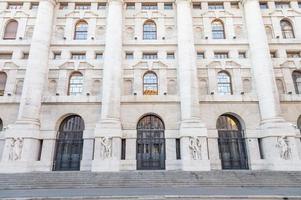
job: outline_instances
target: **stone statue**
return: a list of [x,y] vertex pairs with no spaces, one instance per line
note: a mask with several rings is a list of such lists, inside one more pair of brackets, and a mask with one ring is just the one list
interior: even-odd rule
[[189,142],[189,146],[191,153],[192,156],[194,160],[200,160],[202,159],[201,150],[201,138],[197,137],[190,137]]
[[277,142],[276,147],[279,148],[280,153],[280,157],[283,159],[287,160],[290,159],[291,155],[291,148],[289,146],[287,138],[284,136],[282,136],[277,138]]
[[112,139],[107,137],[102,137],[100,138],[101,146],[101,158],[104,159],[110,158],[112,155]]
[[22,138],[11,138],[9,146],[9,160],[20,160],[21,158],[23,146],[24,139]]

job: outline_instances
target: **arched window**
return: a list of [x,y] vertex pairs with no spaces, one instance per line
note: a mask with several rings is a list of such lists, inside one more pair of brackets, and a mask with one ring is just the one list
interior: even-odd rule
[[224,114],[219,117],[217,121],[218,139],[219,149],[222,167],[224,169],[248,169],[248,162],[243,131],[242,127],[238,119],[233,116],[228,114]]
[[5,72],[0,72],[0,96],[3,96],[4,94],[6,84],[7,76]]
[[221,94],[232,94],[232,89],[231,78],[229,74],[227,72],[223,71],[221,72],[219,72],[217,76],[218,93]]
[[301,94],[301,72],[299,71],[294,71],[292,75],[294,84],[295,86],[295,90],[296,94]]
[[156,25],[154,21],[148,20],[150,21],[146,21],[143,26],[143,39],[146,40],[156,40],[157,38],[157,30]]
[[3,123],[0,117],[0,133],[3,129]]
[[76,115],[72,115],[64,119],[59,128],[58,138],[56,145],[56,153],[53,166],[54,166],[53,170],[58,171],[65,171],[80,170],[80,162],[82,157],[83,141],[83,132],[85,128],[84,121],[80,116]]
[[79,21],[76,25],[75,27],[74,40],[87,40],[88,32],[88,23],[85,21]]
[[211,25],[212,25],[212,38],[215,39],[225,39],[224,25],[223,24],[220,20],[214,20]]
[[12,20],[8,22],[6,26],[3,39],[6,40],[15,40],[17,35],[18,23],[16,20]]
[[149,72],[145,73],[145,74],[143,78],[143,94],[146,95],[157,95],[158,93],[158,80],[157,75],[153,72]]
[[68,95],[80,95],[82,93],[83,89],[83,75],[79,72],[75,72],[71,74],[69,81],[69,86]]
[[282,34],[284,39],[295,38],[293,28],[291,23],[287,20],[281,20],[280,24],[281,26]]

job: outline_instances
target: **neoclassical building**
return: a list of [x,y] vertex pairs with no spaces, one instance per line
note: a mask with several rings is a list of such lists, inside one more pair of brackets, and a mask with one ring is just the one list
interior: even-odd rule
[[215,0],[140,0],[87,0],[22,0],[14,1],[0,0],[0,173],[40,171],[78,170],[85,171],[162,170],[202,171],[231,169],[256,170],[301,170],[301,1]]

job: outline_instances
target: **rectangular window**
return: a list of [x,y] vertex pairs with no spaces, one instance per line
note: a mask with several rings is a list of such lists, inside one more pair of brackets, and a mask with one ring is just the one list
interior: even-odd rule
[[176,159],[179,160],[181,159],[181,155],[180,144],[180,139],[176,139]]
[[260,155],[260,159],[264,159],[264,157],[262,145],[262,138],[258,138],[258,146]]
[[228,52],[215,52],[214,54],[214,58],[217,59],[225,59],[229,58],[229,56]]
[[126,158],[126,139],[121,139],[121,160],[125,160]]
[[172,10],[173,8],[173,4],[171,3],[164,3],[164,10]]
[[208,9],[211,10],[219,10],[224,9],[224,7],[223,3],[213,2],[212,3],[208,3]]
[[23,5],[23,3],[8,3],[7,9],[15,10],[18,9],[22,9]]
[[86,58],[86,54],[84,53],[72,53],[71,59],[74,60],[85,60]]
[[75,9],[78,10],[89,10],[91,8],[91,4],[89,3],[76,3],[75,5]]
[[291,51],[287,52],[287,58],[300,58],[300,52],[296,51]]
[[0,59],[4,59],[7,60],[12,58],[12,53],[0,53]]
[[31,5],[30,9],[33,10],[37,10],[39,5],[38,3],[31,3]]
[[239,52],[239,58],[242,59],[246,58],[246,52]]
[[126,3],[126,9],[129,10],[135,10],[135,3]]
[[23,59],[28,59],[29,55],[29,54],[30,53],[26,52],[24,53],[23,54]]
[[197,52],[197,59],[204,59],[205,57],[205,56],[204,52]]
[[260,8],[263,9],[268,9],[268,3],[266,2],[260,2]]
[[157,3],[142,3],[142,10],[157,10],[158,8]]
[[169,52],[166,54],[166,58],[169,59],[175,59],[175,54],[173,52]]
[[103,53],[96,53],[95,55],[95,59],[98,60],[102,60],[103,58]]
[[133,52],[126,52],[125,58],[128,60],[130,60],[134,59],[134,55]]
[[54,52],[53,55],[54,55],[53,59],[56,60],[62,59],[61,58],[61,52]]
[[193,9],[201,9],[201,3],[193,3]]
[[60,10],[64,10],[68,9],[68,3],[61,3],[60,2],[59,7]]
[[275,7],[278,9],[286,9],[290,8],[290,3],[288,2],[275,2]]
[[98,7],[97,8],[98,10],[102,10],[106,9],[106,3],[102,2],[104,3],[98,3]]
[[143,53],[142,59],[149,60],[157,59],[158,58],[157,53]]
[[231,2],[231,8],[234,9],[239,9],[239,3],[237,2]]
[[298,3],[298,7],[301,8],[301,1],[299,2]]

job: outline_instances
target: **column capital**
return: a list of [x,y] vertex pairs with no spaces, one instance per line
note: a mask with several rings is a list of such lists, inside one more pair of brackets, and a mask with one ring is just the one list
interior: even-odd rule
[[108,3],[123,3],[125,1],[121,0],[108,0]]
[[176,0],[176,3],[180,3],[184,2],[191,3],[193,1],[191,0]]
[[57,0],[40,0],[40,2],[49,2],[55,6],[57,4]]

